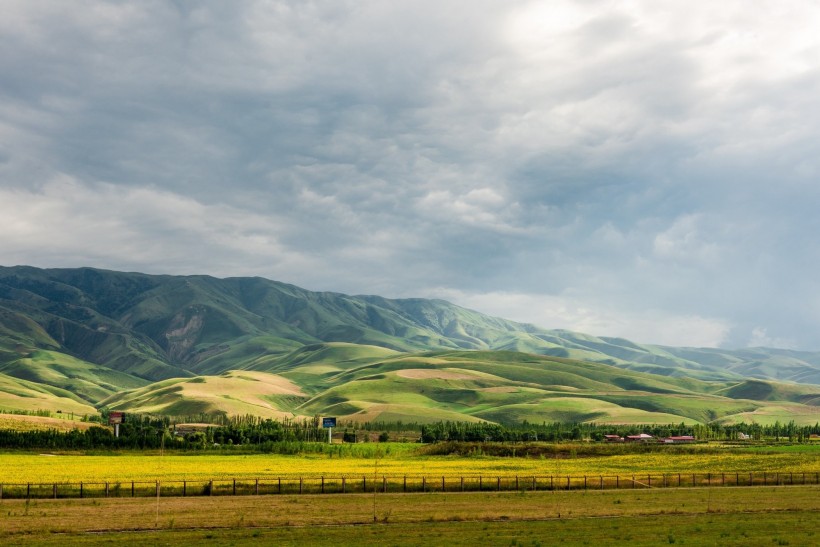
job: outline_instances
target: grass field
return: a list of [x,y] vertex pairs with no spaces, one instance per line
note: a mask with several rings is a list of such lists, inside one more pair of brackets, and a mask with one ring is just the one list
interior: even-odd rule
[[650,452],[614,453],[610,455],[584,456],[583,447],[570,445],[557,457],[531,458],[478,456],[464,457],[419,455],[419,444],[354,445],[340,456],[332,454],[305,454],[297,456],[257,454],[240,455],[181,453],[149,454],[134,452],[100,455],[52,455],[13,453],[0,454],[0,483],[104,481],[159,481],[286,477],[357,476],[378,474],[387,476],[420,475],[456,477],[474,475],[589,475],[643,473],[723,473],[775,472],[820,473],[820,446],[750,448],[739,450],[716,447],[686,447]]
[[670,544],[707,545],[809,545],[818,543],[816,524],[820,510],[820,488],[813,487],[641,490],[637,491],[450,494],[287,496],[254,496],[234,498],[201,498],[9,501],[0,501],[0,540],[4,545],[31,544],[67,544],[94,545],[127,542],[131,545],[160,545],[202,543],[213,545],[283,544],[340,545],[493,545],[609,544],[647,545]]
[[0,413],[0,429],[11,429],[21,431],[56,430],[62,432],[70,431],[74,429],[85,430],[93,426],[100,425],[92,422],[84,422],[78,419],[74,419],[67,417],[52,417],[21,415],[8,414]]

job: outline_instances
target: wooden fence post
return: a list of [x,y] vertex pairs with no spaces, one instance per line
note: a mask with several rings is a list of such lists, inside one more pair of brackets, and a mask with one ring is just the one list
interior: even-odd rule
[[257,477],[255,480],[255,495],[259,495],[259,480]]
[[53,484],[53,499],[57,499],[57,483]]

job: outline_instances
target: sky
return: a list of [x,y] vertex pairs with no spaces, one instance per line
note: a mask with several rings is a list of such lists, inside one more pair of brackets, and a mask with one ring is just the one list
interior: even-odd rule
[[820,251],[820,33],[820,3],[806,0],[574,1],[187,1],[3,0],[0,32],[0,265],[100,268],[151,273],[265,277],[319,291],[441,299],[507,319],[646,343],[727,348],[758,346],[820,350]]

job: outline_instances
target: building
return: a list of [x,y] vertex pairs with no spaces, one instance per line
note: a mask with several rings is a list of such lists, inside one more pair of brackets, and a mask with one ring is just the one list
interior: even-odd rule
[[625,442],[649,442],[655,440],[653,436],[643,433],[637,435],[633,435],[625,437]]
[[669,436],[671,437],[663,438],[663,442],[668,444],[685,443],[689,443],[696,442],[696,439],[692,436]]

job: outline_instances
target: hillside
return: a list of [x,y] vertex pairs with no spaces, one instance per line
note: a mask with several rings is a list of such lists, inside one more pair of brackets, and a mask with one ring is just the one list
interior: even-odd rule
[[696,423],[745,421],[814,423],[820,419],[820,386],[804,386],[754,381],[768,387],[749,386],[749,381],[722,383],[653,375],[600,364],[508,351],[442,351],[415,353],[386,352],[379,348],[341,343],[311,345],[258,364],[256,371],[243,370],[189,379],[169,380],[109,397],[101,403],[111,409],[193,416],[200,412],[249,413],[267,417],[333,415],[347,420],[424,422],[443,420],[466,421],[485,420],[504,423],[537,422],[658,423]]
[[[151,275],[90,269],[40,269],[21,266],[0,268],[0,408],[29,409],[46,396],[50,409],[105,404],[157,412],[249,412],[254,408],[268,415],[336,412],[341,415],[483,419],[550,419],[556,417],[587,419],[677,419],[711,421],[745,413],[753,420],[775,402],[789,403],[778,412],[814,416],[820,382],[820,354],[761,348],[737,350],[662,347],[560,330],[550,330],[484,315],[440,300],[398,299],[311,291],[267,279]],[[262,389],[262,384],[284,380],[291,381],[301,394],[284,396]],[[230,371],[262,372],[253,382]],[[442,369],[435,379],[417,371]],[[436,396],[421,386],[436,384]],[[579,373],[595,366],[595,374]]]
[[106,271],[88,268],[47,270],[28,267],[0,267],[0,361],[7,362],[21,356],[17,348],[53,350],[151,381],[225,371],[260,357],[287,353],[301,346],[325,342],[344,342],[381,347],[402,352],[453,349],[519,351],[602,363],[657,374],[715,380],[767,379],[820,384],[820,353],[758,348],[733,351],[715,349],[677,348],[638,344],[623,339],[592,336],[563,330],[550,330],[484,315],[440,300],[398,299],[308,291],[294,286],[260,278],[218,279],[206,276],[163,276]]

